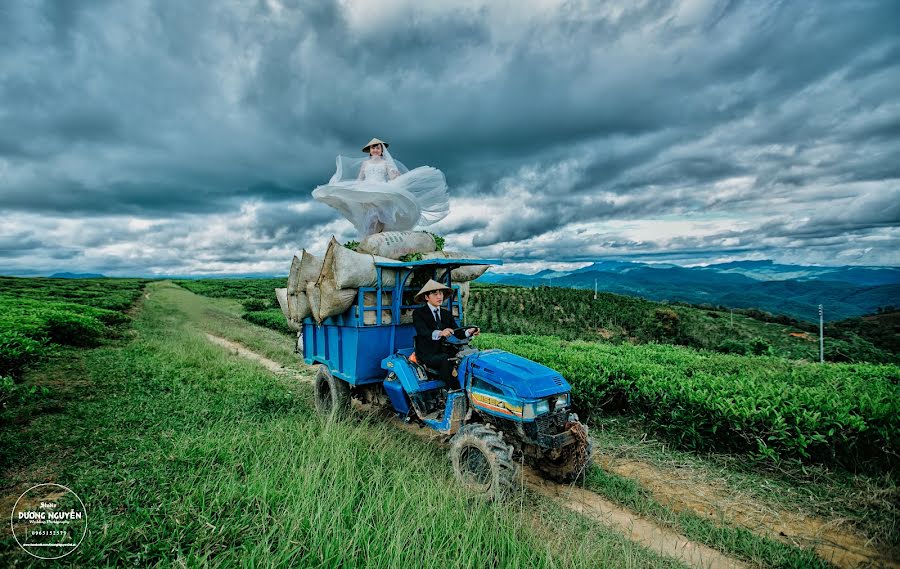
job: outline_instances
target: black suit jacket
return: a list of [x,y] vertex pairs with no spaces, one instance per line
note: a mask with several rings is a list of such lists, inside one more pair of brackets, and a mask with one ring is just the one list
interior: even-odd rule
[[[440,307],[441,323],[437,323],[427,302],[424,306],[417,308],[413,311],[413,322],[416,332],[414,340],[415,351],[417,355],[426,357],[434,354],[443,353],[440,340],[432,340],[432,333],[436,330],[442,330],[446,328],[457,329],[458,325],[450,311]],[[466,338],[465,330],[460,330],[454,335],[460,339]]]

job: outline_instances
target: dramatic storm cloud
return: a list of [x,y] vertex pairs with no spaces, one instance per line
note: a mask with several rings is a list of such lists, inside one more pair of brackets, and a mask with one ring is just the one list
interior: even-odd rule
[[698,262],[767,258],[786,263],[899,265],[900,234],[900,3],[893,1],[753,2],[705,0],[624,2],[528,1],[503,2],[327,1],[192,2],[23,0],[0,5],[0,273],[21,275],[68,271],[124,275],[241,273],[286,274],[293,252],[304,247],[320,252],[332,234],[345,241],[356,236],[351,224],[309,195],[333,173],[336,154],[355,154],[373,136],[388,140],[395,155],[410,167],[427,164],[443,170],[451,187],[451,214],[430,229],[446,236],[448,247],[506,259],[510,267],[536,268],[612,258]]

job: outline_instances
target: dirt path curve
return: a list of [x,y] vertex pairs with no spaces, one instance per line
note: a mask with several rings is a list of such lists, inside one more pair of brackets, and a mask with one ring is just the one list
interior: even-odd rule
[[258,363],[270,371],[279,375],[299,378],[305,381],[310,379],[298,371],[285,367],[281,364],[275,361],[250,350],[238,343],[209,333],[204,333],[211,342],[226,348],[233,353],[254,361]]
[[[732,558],[714,549],[691,540],[667,528],[606,500],[594,493],[572,485],[562,485],[544,479],[531,469],[526,467],[523,474],[524,481],[529,489],[555,500],[562,506],[586,516],[624,535],[630,539],[662,555],[673,558],[697,569],[749,569],[754,566]],[[253,360],[274,373],[299,379],[308,383],[312,382],[311,376],[283,366],[277,362],[254,352],[236,342],[207,333],[205,334],[210,341],[227,349],[234,354]],[[431,433],[396,420],[397,425],[418,436],[432,438]]]
[[872,546],[864,536],[842,527],[840,519],[831,521],[790,511],[767,508],[748,497],[720,485],[700,482],[690,469],[662,469],[644,461],[597,454],[594,461],[605,470],[635,480],[652,493],[657,501],[670,507],[677,512],[687,510],[714,520],[724,518],[755,533],[803,548],[813,548],[819,557],[841,568],[873,567],[900,568],[900,564]]

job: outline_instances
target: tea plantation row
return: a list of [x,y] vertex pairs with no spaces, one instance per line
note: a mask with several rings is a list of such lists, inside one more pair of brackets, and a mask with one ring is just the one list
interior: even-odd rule
[[896,449],[900,438],[900,367],[894,365],[802,363],[778,358],[722,355],[676,346],[654,345],[612,345],[577,341],[571,342],[548,336],[509,336],[482,333],[478,343],[481,348],[495,347],[513,352],[558,370],[572,383],[577,405],[588,413],[628,413],[642,416],[652,427],[686,448],[747,453],[774,460],[789,459],[839,464],[848,468],[900,466]]
[[4,377],[5,390],[11,386],[10,378],[17,378],[26,366],[43,358],[56,345],[64,345],[84,347],[99,345],[103,338],[118,334],[122,326],[131,320],[125,312],[140,296],[148,280],[136,279],[61,279],[0,277],[0,377]]

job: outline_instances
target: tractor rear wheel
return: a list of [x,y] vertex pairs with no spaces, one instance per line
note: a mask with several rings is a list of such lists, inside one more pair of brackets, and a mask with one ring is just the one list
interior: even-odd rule
[[490,500],[501,499],[515,489],[519,472],[518,464],[513,460],[513,447],[503,441],[502,434],[489,424],[470,424],[462,427],[451,440],[449,455],[456,478],[466,487],[474,491],[482,493]]
[[544,475],[557,482],[568,483],[575,481],[586,473],[592,461],[593,447],[588,435],[587,427],[580,423],[575,415],[571,415],[569,421],[566,425],[567,429],[571,429],[576,439],[575,443],[563,448],[558,455],[552,457],[546,455],[537,461],[536,466]]
[[327,366],[319,364],[314,383],[315,398],[314,396],[316,410],[322,415],[331,419],[338,418],[346,414],[350,406],[350,385],[346,382],[333,376]]

